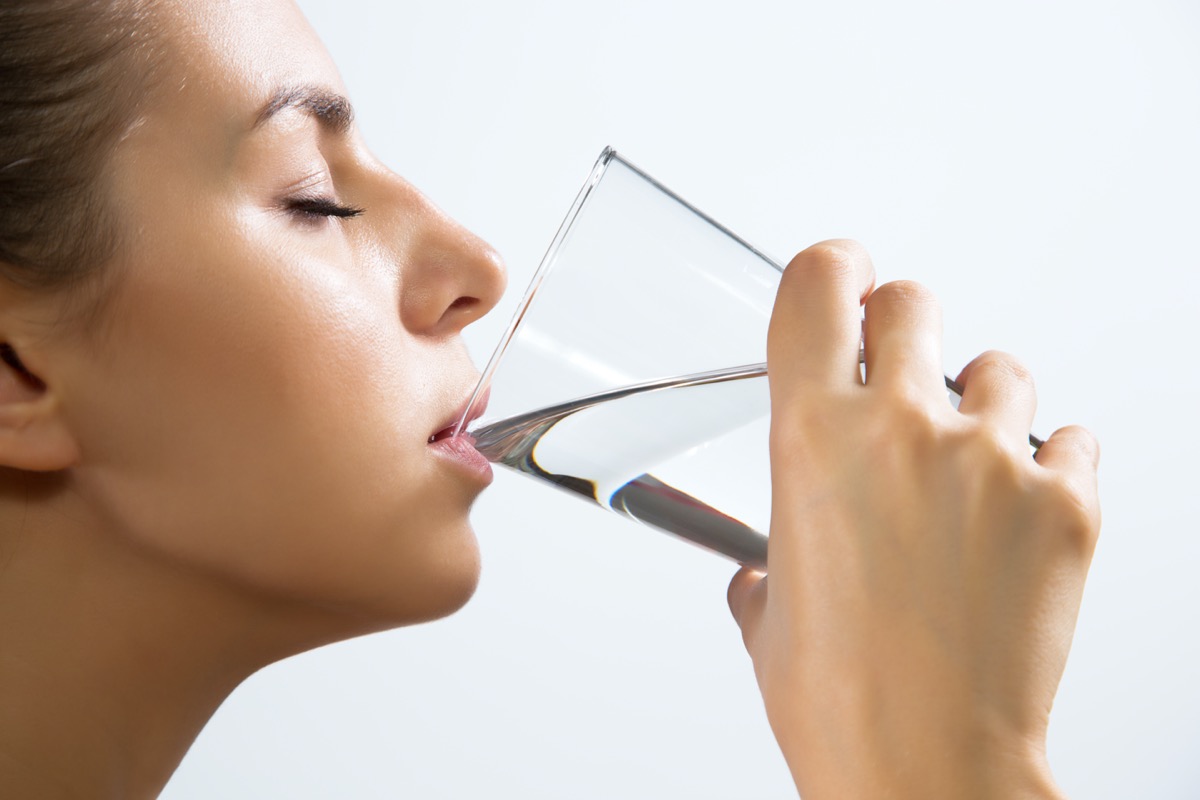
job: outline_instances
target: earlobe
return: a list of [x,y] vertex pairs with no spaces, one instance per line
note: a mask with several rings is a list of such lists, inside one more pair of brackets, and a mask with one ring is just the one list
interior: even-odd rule
[[78,462],[79,454],[77,445],[61,414],[57,396],[40,378],[25,368],[18,355],[9,344],[0,344],[0,466],[29,471],[54,471],[68,468]]

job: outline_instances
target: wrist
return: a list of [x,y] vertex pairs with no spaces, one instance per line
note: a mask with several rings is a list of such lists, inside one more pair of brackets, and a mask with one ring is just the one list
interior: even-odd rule
[[1041,800],[1068,800],[1053,777],[1043,748],[1026,746],[965,749],[958,743],[952,746],[934,746],[924,743],[900,747],[886,753],[861,753],[849,763],[843,759],[803,759],[803,764],[791,765],[793,778],[804,800],[834,800],[838,798],[878,798],[882,800]]

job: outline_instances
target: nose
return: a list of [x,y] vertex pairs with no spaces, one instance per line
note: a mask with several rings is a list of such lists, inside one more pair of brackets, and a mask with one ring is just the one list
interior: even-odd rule
[[412,332],[436,337],[456,334],[492,309],[501,298],[506,284],[506,272],[502,260],[492,247],[458,223],[417,193],[419,218],[403,275],[400,305],[401,322]]

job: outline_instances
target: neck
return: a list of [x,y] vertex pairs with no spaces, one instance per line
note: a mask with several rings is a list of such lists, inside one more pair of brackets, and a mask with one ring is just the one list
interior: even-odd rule
[[[346,622],[310,608],[301,610],[220,584],[207,577],[155,559],[89,521],[81,508],[66,508],[74,494],[49,485],[60,479],[25,477],[0,483],[0,797],[151,798],[158,794],[212,713],[240,682],[267,663],[347,635]],[[30,492],[52,495],[31,501]]]

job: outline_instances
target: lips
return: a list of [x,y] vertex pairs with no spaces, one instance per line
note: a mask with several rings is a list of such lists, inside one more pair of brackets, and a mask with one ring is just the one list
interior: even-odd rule
[[[470,400],[470,396],[455,413],[451,419],[445,421],[443,426],[430,435],[426,442],[430,444],[452,437],[459,420],[463,415]],[[490,390],[483,393],[476,401],[466,419],[467,426],[486,411]]]

